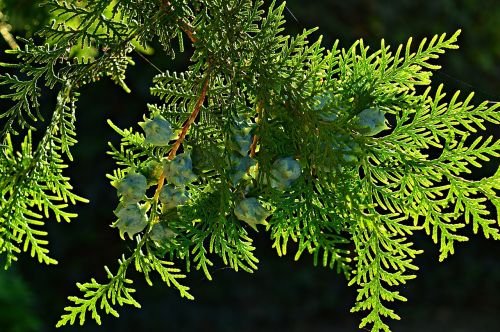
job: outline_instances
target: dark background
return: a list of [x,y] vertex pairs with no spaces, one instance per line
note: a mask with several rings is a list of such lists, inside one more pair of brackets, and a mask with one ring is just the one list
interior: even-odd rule
[[[117,137],[104,121],[109,118],[122,127],[134,126],[142,117],[147,102],[154,102],[147,91],[156,69],[137,56],[136,65],[130,69],[127,82],[133,93],[127,94],[106,79],[82,90],[77,123],[79,143],[74,150],[75,160],[67,170],[77,193],[91,200],[72,209],[80,216],[72,224],[47,223],[52,256],[61,262],[56,266],[42,266],[25,254],[8,272],[0,271],[0,332],[52,331],[69,295],[78,295],[75,283],[88,281],[92,276],[104,282],[104,264],[114,271],[121,253],[130,250],[127,243],[120,240],[116,230],[108,226],[115,220],[112,211],[118,200],[104,175],[114,168],[106,153],[107,141],[117,142]],[[211,283],[200,273],[191,273],[187,280],[197,300],[191,301],[180,298],[176,290],[166,287],[158,279],[154,287],[147,286],[141,274],[131,273],[142,309],[121,308],[119,320],[105,315],[102,328],[89,319],[84,327],[65,327],[59,331],[355,331],[362,315],[348,313],[356,295],[355,287],[347,287],[344,278],[327,269],[312,267],[312,258],[305,256],[298,262],[293,262],[293,256],[282,258],[277,257],[265,232],[254,234],[260,261],[259,270],[252,275],[227,269],[219,261]],[[495,0],[383,1],[356,0],[351,1],[289,0],[286,14],[288,22],[286,33],[294,34],[305,28],[319,27],[326,47],[330,47],[335,39],[340,39],[341,46],[348,47],[355,39],[362,38],[375,49],[383,38],[394,47],[412,35],[415,41],[444,32],[451,34],[459,28],[463,29],[459,51],[450,51],[438,61],[444,68],[434,75],[434,85],[444,82],[446,91],[462,90],[464,94],[476,90],[476,100],[499,100],[500,76],[500,6]],[[410,301],[391,305],[403,317],[401,322],[390,322],[394,331],[413,331],[496,332],[500,323],[500,243],[472,235],[470,242],[456,245],[456,254],[442,263],[438,263],[438,247],[424,234],[418,234],[413,241],[426,252],[417,258],[418,277],[400,290]],[[26,0],[4,0],[3,12],[8,14],[16,35],[24,35],[46,20],[44,12]],[[159,68],[182,71],[187,65],[189,50],[173,61],[158,51],[149,58]],[[473,177],[491,175],[498,166],[498,158],[474,172]],[[0,58],[1,62],[14,61],[2,52]],[[498,139],[497,127],[489,129]],[[8,46],[0,38],[0,49]]]

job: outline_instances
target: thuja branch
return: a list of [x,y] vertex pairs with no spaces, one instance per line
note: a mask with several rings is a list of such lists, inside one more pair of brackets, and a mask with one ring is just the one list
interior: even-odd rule
[[[178,138],[173,145],[167,157],[170,161],[174,159],[176,155],[178,150],[182,144],[191,126],[197,118],[203,104],[205,100],[209,85],[210,79],[210,73],[208,72],[204,78],[203,83],[200,94],[196,102],[193,110],[189,117],[185,122],[183,126]],[[158,181],[157,188],[154,195],[154,201],[157,202],[165,181],[165,174],[166,173],[162,172]]]
[[[119,318],[119,315],[115,308],[116,305],[122,306],[126,304],[141,308],[140,304],[134,299],[132,295],[136,290],[130,286],[134,282],[126,277],[127,271],[131,263],[134,263],[137,270],[143,272],[148,283],[152,285],[149,275],[150,270],[154,270],[159,273],[163,281],[169,285],[172,284],[178,288],[181,296],[190,299],[195,299],[189,292],[189,288],[180,284],[177,279],[184,278],[179,269],[170,267],[170,262],[160,260],[149,252],[149,248],[146,247],[146,254],[143,251],[148,238],[147,233],[140,239],[134,252],[127,258],[122,257],[119,261],[119,270],[114,276],[106,266],[105,268],[109,282],[101,285],[94,279],[89,282],[82,284],[77,284],[78,289],[86,294],[81,298],[71,296],[67,298],[74,303],[74,306],[65,307],[66,314],[62,315],[56,326],[57,327],[63,326],[67,324],[73,324],[78,316],[80,324],[84,324],[86,312],[88,311],[92,312],[92,318],[99,324],[101,324],[101,319],[97,309],[105,310],[105,312]],[[99,307],[95,304],[100,303]]]
[[20,47],[19,46],[15,40],[14,36],[10,33],[11,27],[10,25],[5,22],[2,21],[2,20],[4,16],[2,12],[0,12],[0,33],[11,49],[17,49]]
[[193,28],[189,23],[182,21],[180,22],[181,26],[181,28],[186,34],[193,44],[197,42],[198,42],[198,38],[194,36],[194,32]]
[[209,84],[209,78],[211,74],[207,73],[204,79],[201,91],[194,108],[193,111],[183,126],[183,127],[178,139],[177,139],[168,155],[168,159],[171,160],[176,156],[177,151],[183,142],[191,125],[194,123],[205,100]]
[[[121,260],[117,275],[108,274],[108,284],[102,285],[94,281],[79,286],[83,297],[70,297],[72,304],[60,325],[73,322],[78,315],[82,321],[89,310],[99,322],[98,309],[116,315],[115,304],[136,304],[125,273],[132,262],[149,284],[152,270],[190,299],[187,288],[175,280],[185,276],[162,257],[185,261],[187,269],[203,270],[209,279],[213,256],[235,270],[255,271],[257,265],[252,238],[253,231],[266,224],[279,255],[285,254],[290,239],[298,244],[296,258],[308,251],[315,262],[344,272],[356,267],[359,292],[356,310],[370,310],[363,323],[372,323],[372,331],[388,330],[384,317],[398,317],[384,306],[385,301],[405,299],[386,285],[403,284],[412,277],[414,251],[410,237],[413,231],[424,228],[440,244],[442,258],[453,252],[453,243],[466,239],[458,232],[463,225],[457,217],[465,214],[465,224],[470,218],[475,232],[481,226],[486,236],[498,237],[497,222],[489,219],[485,199],[498,206],[494,180],[472,183],[460,177],[482,162],[500,156],[500,144],[491,138],[469,142],[467,133],[484,130],[484,123],[500,124],[497,107],[484,103],[473,109],[469,98],[459,103],[457,93],[446,103],[440,87],[432,98],[429,89],[419,95],[413,86],[430,84],[431,71],[438,68],[429,62],[447,50],[456,48],[457,33],[447,38],[445,34],[422,42],[413,55],[410,41],[392,54],[384,44],[372,54],[361,40],[348,49],[325,51],[320,42],[308,43],[312,29],[292,37],[283,34],[285,3],[262,10],[264,1],[112,1],[98,0],[73,6],[67,1],[48,0],[62,13],[60,23],[40,33],[48,44],[56,35],[59,48],[36,46],[34,40],[22,51],[16,68],[29,75],[27,81],[6,74],[1,81],[15,93],[1,97],[19,101],[20,118],[38,108],[38,78],[45,77],[52,89],[63,80],[79,87],[108,75],[122,85],[135,38],[142,45],[158,37],[165,53],[172,54],[173,43],[186,35],[195,47],[188,73],[165,73],[156,79],[151,93],[164,99],[164,106],[151,105],[151,117],[140,124],[145,133],[113,127],[122,137],[120,148],[109,151],[118,167],[110,177],[119,197],[114,227],[134,241],[134,253]],[[41,158],[33,156],[29,132],[21,150],[16,153],[9,142],[0,159],[0,187],[0,222],[9,223],[10,210],[19,207],[16,222],[8,231],[18,229],[30,218],[35,225],[39,220],[27,207],[46,206],[65,219],[58,201],[79,200],[65,193],[71,189],[62,172],[61,156],[74,142],[74,98],[61,94],[61,104]],[[105,46],[107,50],[88,63],[60,63],[78,40],[84,47]],[[40,173],[25,180],[22,190],[12,178],[35,159],[43,160]],[[426,151],[429,146],[444,150],[438,159],[428,159]],[[75,29],[71,17],[94,23],[82,24]],[[202,120],[198,118],[210,92],[211,97]],[[357,260],[352,260],[348,249],[353,243]],[[407,218],[414,219],[415,227],[409,227]],[[62,194],[55,201],[52,192]]]
[[[262,121],[263,111],[263,106],[264,102],[265,101],[261,100],[257,103],[256,114],[257,112],[257,126]],[[256,150],[258,142],[258,137],[260,137],[256,134],[258,133],[254,134],[252,142],[250,148],[250,158],[254,158],[256,154]]]
[[[194,28],[188,23],[186,22],[181,18],[178,22],[182,31],[185,33],[193,44],[197,42],[199,40],[195,36]],[[171,11],[168,9],[172,7],[170,1],[163,0],[161,4],[161,9],[167,14]]]

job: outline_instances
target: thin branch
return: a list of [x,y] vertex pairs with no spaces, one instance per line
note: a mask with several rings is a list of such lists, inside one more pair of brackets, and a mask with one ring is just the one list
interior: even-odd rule
[[202,106],[204,102],[208,88],[209,82],[209,74],[207,74],[204,80],[203,86],[199,97],[197,101],[194,109],[190,116],[183,126],[183,128],[179,137],[172,148],[168,156],[168,160],[173,160],[176,154],[178,149],[182,143],[190,127],[197,117]]
[[[196,119],[203,104],[204,103],[209,84],[209,75],[207,72],[202,88],[200,95],[190,116],[186,121],[183,126],[182,130],[177,140],[170,151],[168,156],[168,160],[173,160],[175,157],[179,148],[182,144],[189,129]],[[195,43],[199,40],[193,35],[195,34],[194,29],[190,24],[185,22],[184,20],[180,19],[179,21],[180,25],[180,29],[188,36],[192,43]],[[158,202],[159,197],[161,190],[164,185],[165,179],[165,175],[163,171],[158,181],[157,188],[155,192],[154,198],[154,202]],[[172,6],[169,0],[162,0],[161,9],[166,13],[170,12],[168,8]]]
[[[194,28],[188,23],[181,19],[179,20],[180,28],[188,37],[193,44],[197,42],[199,40],[198,39],[195,35]],[[167,0],[163,0],[161,5],[161,9],[166,13],[170,12],[169,11],[168,7],[172,7],[171,3]]]
[[[254,158],[256,154],[256,150],[258,142],[258,138],[259,138],[257,134],[254,134],[252,143],[250,147],[250,157],[253,158]],[[256,111],[258,116],[257,119],[257,124],[260,120],[261,121],[263,110],[263,100],[260,100],[257,105]]]
[[198,40],[198,38],[194,36],[194,32],[193,28],[190,24],[183,21],[181,21],[181,28],[186,34],[193,44],[197,42]]
[[[19,45],[16,43],[15,39],[11,33],[10,32],[11,26],[4,22],[0,22],[0,33],[11,49],[19,49]],[[0,19],[1,19],[3,15],[0,11]]]
[[[205,77],[200,95],[191,114],[184,124],[181,132],[178,139],[177,139],[169,153],[168,160],[173,160],[175,157],[179,148],[182,144],[186,136],[189,129],[196,119],[203,104],[205,100],[209,84],[209,74],[207,73],[206,77]],[[162,188],[164,184],[165,178],[164,172],[163,171],[158,181],[157,189],[156,189],[154,197],[154,201],[157,202]]]

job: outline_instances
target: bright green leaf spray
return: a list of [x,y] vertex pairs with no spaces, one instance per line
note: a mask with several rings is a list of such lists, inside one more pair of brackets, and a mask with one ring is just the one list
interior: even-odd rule
[[[470,133],[484,131],[486,123],[499,125],[498,103],[470,104],[472,95],[462,98],[458,92],[445,98],[444,88],[430,89],[432,71],[440,68],[431,62],[448,49],[455,49],[459,31],[448,37],[443,33],[413,47],[412,40],[391,50],[382,40],[379,49],[370,52],[361,39],[348,48],[324,49],[320,41],[308,42],[314,28],[292,37],[284,33],[284,3],[264,7],[263,1],[237,0],[74,1],[48,0],[46,5],[58,19],[39,33],[47,44],[21,39],[22,47],[8,52],[17,57],[5,66],[24,75],[1,74],[0,83],[9,89],[10,108],[0,110],[0,252],[9,267],[24,250],[43,263],[56,263],[49,255],[43,224],[48,217],[68,221],[76,216],[66,211],[67,205],[87,201],[75,194],[64,171],[66,161],[72,161],[71,148],[76,143],[75,120],[80,113],[76,106],[80,88],[107,76],[127,91],[126,74],[133,50],[150,50],[149,43],[158,40],[165,54],[174,56],[174,45],[193,45],[190,64],[182,74],[165,70],[154,78],[151,90],[159,104],[149,105],[143,122],[126,130],[108,122],[121,138],[120,147],[110,146],[110,153],[118,168],[108,177],[120,200],[112,225],[133,250],[121,257],[115,270],[105,267],[108,280],[77,284],[81,296],[72,296],[57,326],[85,322],[88,313],[99,324],[102,312],[118,316],[117,306],[130,305],[138,307],[129,270],[138,270],[152,286],[153,274],[191,300],[190,288],[181,284],[185,271],[202,270],[210,281],[215,259],[233,269],[251,272],[258,268],[252,239],[256,231],[268,233],[279,256],[294,248],[296,260],[308,252],[318,264],[341,272],[359,292],[352,310],[367,312],[359,327],[389,332],[388,319],[400,319],[390,302],[407,300],[397,289],[415,277],[414,257],[422,251],[414,247],[411,238],[415,232],[424,231],[438,244],[441,261],[454,252],[454,243],[467,240],[460,230],[470,223],[474,232],[499,240],[499,221],[491,219],[485,201],[499,208],[500,173],[474,182],[461,177],[484,160],[500,157],[500,144],[491,137],[470,140]],[[40,97],[43,85],[58,92],[57,102],[40,141],[33,141],[31,131],[35,121],[41,120]],[[431,147],[440,151],[437,157],[429,157],[425,151]],[[19,147],[12,143],[13,135],[25,138]],[[83,53],[74,52],[76,44]]]

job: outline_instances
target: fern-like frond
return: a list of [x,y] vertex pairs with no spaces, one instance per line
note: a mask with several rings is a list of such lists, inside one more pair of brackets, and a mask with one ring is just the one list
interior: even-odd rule
[[36,256],[39,262],[43,262],[47,264],[54,264],[58,262],[48,255],[47,241],[43,238],[48,234],[40,229],[44,224],[43,218],[54,218],[59,222],[63,220],[68,222],[78,215],[67,211],[68,203],[87,202],[87,200],[73,193],[69,179],[62,174],[65,164],[60,153],[64,153],[72,160],[70,147],[76,143],[74,120],[75,122],[74,110],[77,93],[72,90],[71,86],[66,86],[59,94],[52,121],[38,145],[33,150],[33,143],[30,130],[26,136],[19,151],[15,151],[9,133],[6,137],[7,147],[3,150],[2,168],[0,216],[1,231],[0,235],[1,241],[0,253],[7,255],[5,267],[8,268],[21,250],[21,242],[23,251],[30,251],[32,257]]
[[126,304],[141,308],[140,304],[134,299],[132,294],[136,291],[130,285],[134,282],[130,279],[126,278],[126,269],[128,265],[125,260],[119,260],[120,268],[116,275],[113,275],[107,267],[105,267],[106,272],[109,282],[105,284],[100,284],[94,278],[89,282],[77,284],[78,289],[85,295],[81,298],[73,296],[67,298],[75,305],[65,307],[66,314],[62,315],[61,319],[57,322],[56,327],[60,327],[69,324],[73,324],[77,318],[81,326],[85,321],[87,312],[91,312],[91,317],[100,325],[102,320],[98,310],[103,310],[108,314],[119,317],[119,313],[115,310],[116,305],[122,306]]
[[360,328],[370,325],[373,332],[384,331],[390,331],[389,326],[383,321],[385,317],[397,320],[401,319],[393,310],[387,307],[384,303],[398,301],[406,301],[406,298],[392,288],[404,284],[408,281],[415,278],[413,271],[418,269],[413,263],[414,257],[422,251],[412,249],[412,243],[407,241],[406,237],[399,234],[399,230],[406,229],[399,224],[404,222],[406,218],[395,215],[385,215],[381,216],[372,211],[365,219],[354,226],[353,239],[358,254],[356,263],[357,267],[354,271],[354,275],[349,284],[357,284],[359,288],[355,306],[351,310],[352,312],[369,311],[368,315],[361,321]]

